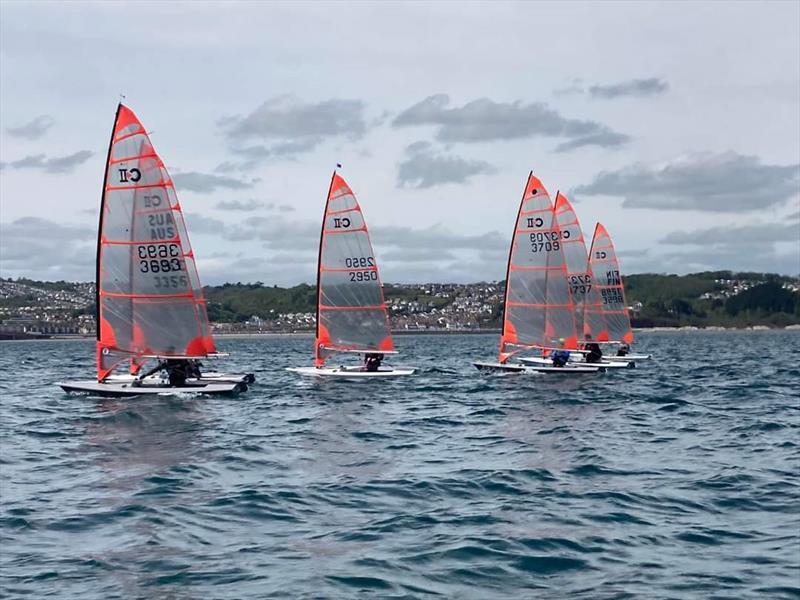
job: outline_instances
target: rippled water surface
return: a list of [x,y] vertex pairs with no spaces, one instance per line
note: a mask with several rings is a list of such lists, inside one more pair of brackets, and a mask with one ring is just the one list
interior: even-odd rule
[[789,332],[701,333],[641,333],[636,349],[660,359],[637,368],[570,380],[559,377],[480,375],[468,361],[493,356],[497,335],[403,336],[395,340],[405,363],[421,368],[417,377],[392,381],[342,382],[301,379],[282,368],[310,363],[310,338],[221,340],[222,348],[233,353],[221,366],[255,371],[260,382],[239,398],[163,397],[115,400],[65,395],[52,382],[92,375],[92,342],[8,342],[0,344],[0,493],[0,596],[42,598],[498,598],[733,598],[800,597],[800,406],[798,401],[800,334]]

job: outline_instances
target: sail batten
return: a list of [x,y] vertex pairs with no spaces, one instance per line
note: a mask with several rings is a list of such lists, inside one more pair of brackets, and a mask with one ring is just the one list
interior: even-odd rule
[[563,236],[555,215],[550,196],[540,180],[531,173],[520,203],[510,249],[506,279],[505,310],[499,355],[500,363],[505,362],[515,352],[509,352],[508,348],[549,348],[554,347],[577,348],[577,339],[574,305],[567,282],[567,274],[563,248]]
[[624,288],[616,252],[610,236],[604,226],[598,222],[595,229],[589,255],[589,267],[597,294],[586,306],[585,329],[598,341],[631,343],[634,339],[624,293]]
[[120,363],[129,358],[132,370],[138,370],[141,358],[152,355],[201,357],[215,352],[203,293],[181,208],[171,179],[140,121],[128,107],[120,104],[117,111],[106,165],[99,227],[96,277],[98,329],[97,354],[97,378],[101,381]]
[[327,358],[337,352],[393,352],[394,348],[377,264],[362,211],[351,189],[338,173],[333,173],[321,230],[318,266],[317,329],[315,343],[315,365],[322,366]]

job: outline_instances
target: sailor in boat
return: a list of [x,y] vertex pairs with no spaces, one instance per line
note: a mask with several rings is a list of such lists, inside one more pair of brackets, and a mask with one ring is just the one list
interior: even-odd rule
[[380,353],[366,353],[365,356],[365,370],[368,372],[376,372],[378,371],[384,357],[384,355]]
[[617,356],[627,356],[630,350],[630,345],[626,343],[621,345],[617,351]]
[[596,342],[592,341],[591,335],[587,333],[586,338],[586,342],[584,345],[584,349],[587,353],[585,356],[586,363],[599,363],[602,359],[602,352],[599,345]]
[[553,351],[551,356],[552,363],[554,367],[565,367],[568,361],[570,356],[570,352],[564,348],[565,339],[560,337],[559,342],[559,348]]
[[131,384],[135,387],[140,386],[143,379],[156,373],[162,371],[166,371],[170,387],[185,387],[187,379],[192,378],[198,379],[202,376],[200,369],[202,365],[199,360],[191,359],[177,359],[169,358],[159,362],[155,367],[142,374]]

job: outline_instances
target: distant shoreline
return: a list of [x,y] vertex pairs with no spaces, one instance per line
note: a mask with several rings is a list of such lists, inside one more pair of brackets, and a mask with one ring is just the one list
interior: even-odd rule
[[[750,332],[779,331],[800,331],[800,324],[793,324],[782,328],[762,326],[756,326],[740,328],[712,326],[702,328],[693,326],[673,327],[635,328],[632,330],[637,333],[680,333],[697,331],[702,332]],[[220,339],[265,339],[295,337],[301,338],[314,336],[313,330],[306,332],[275,332],[253,333],[215,333],[214,337]],[[393,335],[403,336],[410,335],[497,335],[501,333],[501,329],[482,329],[480,330],[422,330],[416,331],[402,330],[392,331]],[[12,339],[0,339],[0,343],[7,342],[69,341],[95,340],[95,335],[81,335],[57,334],[50,337],[40,336],[29,336]]]

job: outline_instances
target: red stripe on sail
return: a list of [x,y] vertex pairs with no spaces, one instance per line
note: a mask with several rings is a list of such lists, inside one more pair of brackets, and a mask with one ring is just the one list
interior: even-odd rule
[[369,305],[347,306],[332,306],[324,305],[320,304],[320,310],[335,311],[344,310],[352,311],[363,310],[367,311],[372,310],[385,310],[385,305]]
[[116,136],[117,134],[131,125],[137,125],[140,132],[144,133],[144,129],[135,114],[127,106],[120,104],[118,115],[114,130]]
[[364,226],[357,228],[351,228],[338,230],[334,229],[325,229],[324,232],[326,235],[337,234],[347,234],[359,232],[368,232],[366,226]]
[[[168,180],[163,181],[151,184],[135,184],[124,186],[112,186],[110,185],[106,187],[106,191],[134,190],[139,189],[146,189],[168,187],[173,187],[172,181]],[[179,208],[176,205],[175,209]]]
[[[152,152],[153,153],[148,153],[123,157],[114,158],[109,160],[108,164],[111,165],[129,161],[131,160],[147,158],[154,158],[159,166],[164,167],[160,159],[156,153]],[[116,140],[117,143],[120,140]]]
[[556,304],[552,303],[548,304],[544,303],[531,303],[513,302],[509,301],[507,305],[512,306],[538,308],[546,309],[547,308],[571,308],[575,305],[571,303],[561,304]]
[[336,215],[348,212],[357,212],[361,213],[360,207],[357,205],[354,207],[337,210],[331,210],[327,211],[326,215]]
[[340,196],[345,194],[349,194],[354,196],[350,187],[345,181],[338,173],[334,173],[332,178],[332,182],[329,193],[329,199]]
[[321,271],[324,272],[347,272],[354,271],[352,272],[359,271],[377,271],[377,267],[374,266],[370,267],[354,267],[350,268],[344,267],[346,268],[322,268]]

